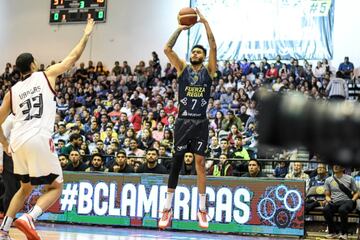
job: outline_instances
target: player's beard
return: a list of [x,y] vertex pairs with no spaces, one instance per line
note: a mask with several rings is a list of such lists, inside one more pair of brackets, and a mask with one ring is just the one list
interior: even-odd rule
[[203,63],[203,59],[195,60],[190,59],[190,63],[193,65],[201,65]]

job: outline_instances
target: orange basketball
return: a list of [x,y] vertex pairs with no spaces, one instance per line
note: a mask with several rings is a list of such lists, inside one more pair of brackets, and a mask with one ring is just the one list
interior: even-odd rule
[[179,12],[178,17],[179,24],[189,26],[194,24],[197,22],[198,16],[196,12],[193,8],[187,7],[186,8],[182,8]]

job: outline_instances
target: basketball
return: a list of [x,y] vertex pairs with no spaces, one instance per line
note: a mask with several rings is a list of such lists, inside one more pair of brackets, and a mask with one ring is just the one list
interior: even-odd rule
[[189,26],[195,24],[197,21],[198,16],[196,12],[193,8],[188,7],[180,10],[178,16],[178,20],[180,25],[184,25]]

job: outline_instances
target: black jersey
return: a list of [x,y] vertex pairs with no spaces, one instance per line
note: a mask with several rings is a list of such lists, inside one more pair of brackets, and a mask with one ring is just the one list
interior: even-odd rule
[[190,65],[187,65],[181,74],[178,78],[179,90],[179,118],[203,119],[207,118],[206,113],[209,100],[210,96],[210,92],[212,81],[211,77],[206,67],[202,66],[200,70],[196,72],[192,69]]

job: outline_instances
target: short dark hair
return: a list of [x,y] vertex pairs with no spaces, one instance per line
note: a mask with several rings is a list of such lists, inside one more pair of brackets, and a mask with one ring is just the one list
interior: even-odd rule
[[96,157],[100,157],[103,162],[104,160],[102,155],[98,153],[94,153],[93,155],[92,153],[91,160],[92,160]]
[[155,151],[157,155],[159,155],[158,150],[154,148],[148,148],[146,152],[146,154],[151,151]]
[[336,73],[336,77],[339,78],[344,78],[344,74],[340,71],[337,71]]
[[31,53],[23,53],[19,55],[16,60],[16,68],[21,72],[19,73],[23,74],[27,73],[31,71],[31,63],[35,62],[34,61],[34,59]]
[[125,155],[123,156],[127,157],[127,155],[125,151],[123,150],[119,150],[116,155],[117,156],[120,154]]
[[258,166],[261,172],[262,168],[262,166],[260,162],[256,159],[251,159],[247,162],[250,163],[252,161],[256,162],[256,163]]
[[69,138],[69,142],[73,142],[71,141],[76,140],[83,137],[79,134],[77,133],[73,133],[75,134],[71,134]]
[[207,53],[207,52],[206,48],[204,46],[197,44],[198,45],[194,45],[191,50],[192,52],[193,50],[193,49],[197,48],[201,49],[204,53],[205,57]]

